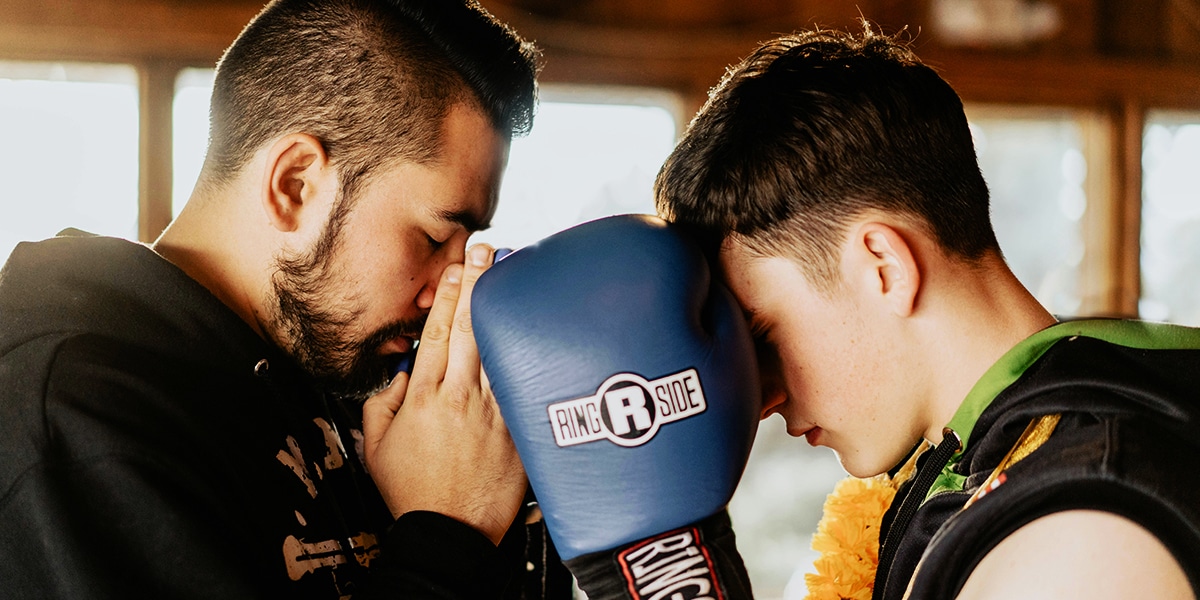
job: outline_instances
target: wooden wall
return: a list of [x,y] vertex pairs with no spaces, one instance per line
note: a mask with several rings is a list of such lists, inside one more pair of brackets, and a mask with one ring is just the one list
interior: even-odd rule
[[[702,94],[722,75],[725,66],[749,52],[756,43],[774,34],[815,26],[858,30],[864,17],[888,34],[906,28],[921,56],[942,71],[967,99],[1013,102],[1091,102],[1133,95],[1151,103],[1194,107],[1200,87],[1200,0],[653,0],[483,0],[483,5],[542,46],[546,57],[545,80],[655,86]],[[210,65],[263,3],[258,0],[0,0],[0,57],[149,62]],[[1042,4],[1053,8],[1061,23],[1051,35],[1022,43],[987,47],[953,45],[934,16],[938,7],[965,3]]]
[[[922,58],[938,68],[968,101],[1077,104],[1124,103],[1136,99],[1139,104],[1187,108],[1200,106],[1200,0],[807,0],[482,0],[485,6],[543,47],[546,59],[544,81],[655,86],[677,90],[697,103],[728,66],[772,34],[816,26],[859,30],[858,20],[865,17],[888,34],[906,28]],[[262,4],[259,0],[0,0],[0,58],[65,59],[210,66]],[[993,48],[950,45],[933,15],[938,7],[979,1],[1053,6],[1061,23],[1049,37]]]

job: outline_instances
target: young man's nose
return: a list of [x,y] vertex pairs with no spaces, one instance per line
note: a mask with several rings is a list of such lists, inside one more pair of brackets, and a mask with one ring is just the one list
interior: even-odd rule
[[787,394],[785,389],[781,386],[764,383],[762,402],[762,409],[760,413],[760,419],[765,419],[779,410],[779,408],[787,401]]

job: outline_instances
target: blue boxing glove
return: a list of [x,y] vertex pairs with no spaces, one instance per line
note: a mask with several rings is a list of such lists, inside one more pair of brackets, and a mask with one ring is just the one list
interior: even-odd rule
[[584,223],[514,253],[482,274],[472,293],[472,321],[483,367],[526,470],[553,541],[591,599],[658,597],[665,590],[685,591],[679,598],[748,598],[749,588],[725,510],[743,471],[757,427],[761,396],[753,343],[738,304],[712,274],[701,249],[682,230],[652,216],[624,215]]

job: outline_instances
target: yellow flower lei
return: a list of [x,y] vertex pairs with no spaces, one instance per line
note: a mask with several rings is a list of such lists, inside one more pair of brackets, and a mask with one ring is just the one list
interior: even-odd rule
[[839,482],[824,503],[822,518],[812,542],[812,548],[822,555],[813,563],[817,572],[804,575],[808,592],[805,600],[871,600],[878,559],[880,528],[883,516],[889,507],[900,484],[910,478],[915,470],[915,457],[921,453],[916,451],[911,460],[899,471],[894,479],[885,474],[865,479],[849,477]]

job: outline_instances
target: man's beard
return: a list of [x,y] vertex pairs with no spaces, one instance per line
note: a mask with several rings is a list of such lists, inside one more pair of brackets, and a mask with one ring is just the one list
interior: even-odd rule
[[272,279],[272,289],[276,302],[270,326],[277,343],[312,376],[321,391],[348,398],[362,399],[388,385],[397,358],[380,355],[379,348],[399,335],[416,339],[424,325],[424,317],[390,323],[362,339],[353,337],[354,326],[365,310],[360,304],[338,305],[334,300],[338,283],[333,278],[338,236],[344,213],[332,217],[316,246],[307,255],[295,258],[275,257],[277,270]]

